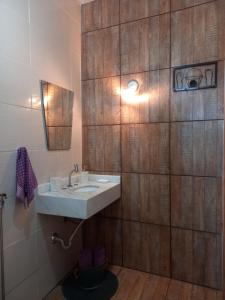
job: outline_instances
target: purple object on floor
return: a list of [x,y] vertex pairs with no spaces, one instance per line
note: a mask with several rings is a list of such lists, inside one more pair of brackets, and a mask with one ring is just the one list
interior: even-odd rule
[[92,266],[92,251],[88,249],[85,249],[80,252],[79,262],[79,266],[81,270],[85,270],[91,268]]
[[94,259],[93,257],[94,262],[94,266],[96,267],[104,265],[106,261],[105,248],[103,247],[96,247],[94,251]]
[[23,203],[25,208],[28,208],[30,203],[34,198],[35,193],[34,195],[35,190],[37,187],[37,180],[32,167],[27,151],[25,147],[22,147],[17,150],[16,175],[16,197],[19,201]]

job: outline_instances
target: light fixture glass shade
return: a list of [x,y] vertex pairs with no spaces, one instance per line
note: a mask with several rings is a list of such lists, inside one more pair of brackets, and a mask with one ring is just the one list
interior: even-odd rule
[[136,93],[138,91],[139,85],[138,81],[136,80],[130,80],[128,83],[128,88],[129,92],[134,93]]

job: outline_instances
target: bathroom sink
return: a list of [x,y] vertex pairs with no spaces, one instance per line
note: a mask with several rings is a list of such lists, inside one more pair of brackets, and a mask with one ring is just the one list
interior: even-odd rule
[[115,201],[120,198],[121,193],[120,182],[120,176],[99,175],[91,174],[88,177],[88,181],[84,183],[79,183],[79,176],[74,176],[73,181],[73,187],[67,187],[68,178],[61,178],[62,186],[54,188],[51,183],[39,184],[38,189],[36,205],[36,212],[44,214],[61,216],[82,219],[87,219],[100,211]]
[[79,187],[74,190],[75,192],[79,192],[83,193],[88,192],[93,192],[99,189],[101,187],[94,185],[87,185],[85,186]]

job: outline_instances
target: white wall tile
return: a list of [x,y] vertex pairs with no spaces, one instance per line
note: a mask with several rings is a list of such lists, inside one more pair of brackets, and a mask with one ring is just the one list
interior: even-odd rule
[[[81,109],[80,66],[81,61],[80,20],[80,6],[78,0],[0,0],[0,134],[1,138],[0,147],[0,191],[8,194],[3,214],[4,227],[5,265],[7,300],[20,300],[24,299],[41,300],[73,266],[77,259],[81,245],[81,234],[77,236],[70,250],[65,251],[52,244],[50,239],[52,232],[57,231],[67,238],[75,226],[70,223],[64,223],[63,218],[51,216],[37,215],[35,211],[35,199],[29,209],[25,210],[22,205],[17,203],[15,199],[15,181],[16,149],[20,146],[27,146],[33,167],[39,183],[47,182],[50,176],[67,176],[74,162],[81,164],[82,158]],[[43,119],[40,105],[31,105],[30,100],[31,96],[39,102],[40,92],[39,79],[47,80],[60,86],[74,90],[75,94],[72,143],[72,149],[68,151],[47,151],[43,123]]]
[[15,151],[13,152],[0,152],[0,190],[8,195],[8,197],[14,196],[15,194],[16,187],[15,184],[15,173],[16,157],[16,153]]
[[30,150],[41,150],[45,148],[45,137],[43,123],[43,117],[41,111],[9,105],[4,104],[0,103],[0,137],[1,135],[0,151],[9,151],[16,150],[18,147],[23,146],[27,147]]
[[35,211],[35,199],[31,204],[29,208],[25,209],[22,203],[18,202],[15,197],[8,198],[5,202],[3,217],[3,229],[4,247],[6,248],[13,244],[23,240],[31,238],[32,236],[40,227],[38,216]]
[[78,0],[69,0],[65,1],[59,0],[54,0],[54,3],[60,7],[62,9],[71,17],[75,20],[79,22],[80,22],[81,15],[80,12],[80,1]]
[[10,246],[4,250],[5,262],[5,283],[6,293],[10,292],[36,271],[37,273],[38,269],[37,248],[37,235],[35,234],[28,239],[14,244]]
[[23,63],[29,63],[29,25],[28,21],[23,18],[14,11],[4,4],[0,3],[0,57],[8,57]]
[[5,58],[0,58],[0,102],[12,104],[19,106],[30,107],[31,109],[31,99],[32,95],[37,95],[40,102],[40,89],[39,78],[31,68],[30,65],[25,64],[21,63]]
[[28,21],[29,19],[29,9],[28,0],[0,0],[0,4],[4,4],[3,5],[8,7],[12,12],[16,13],[21,17]]
[[[6,300],[40,300],[38,290],[38,285],[37,274],[35,273],[29,277],[25,280],[17,287],[11,292],[7,295],[6,296]],[[32,299],[31,297],[32,294]]]

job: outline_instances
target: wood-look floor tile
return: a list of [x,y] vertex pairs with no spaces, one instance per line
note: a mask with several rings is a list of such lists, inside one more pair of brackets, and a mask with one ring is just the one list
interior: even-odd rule
[[140,298],[140,300],[166,300],[166,297],[170,281],[170,279],[168,278],[161,277],[154,275],[149,275],[145,283],[142,294]]
[[112,300],[139,300],[141,296],[145,283],[149,275],[148,274],[133,270],[124,268],[123,267],[118,276],[119,283],[119,287],[116,293],[112,298]]
[[169,286],[167,295],[166,300],[193,300],[192,297],[192,284],[187,283],[174,280],[171,280]]

